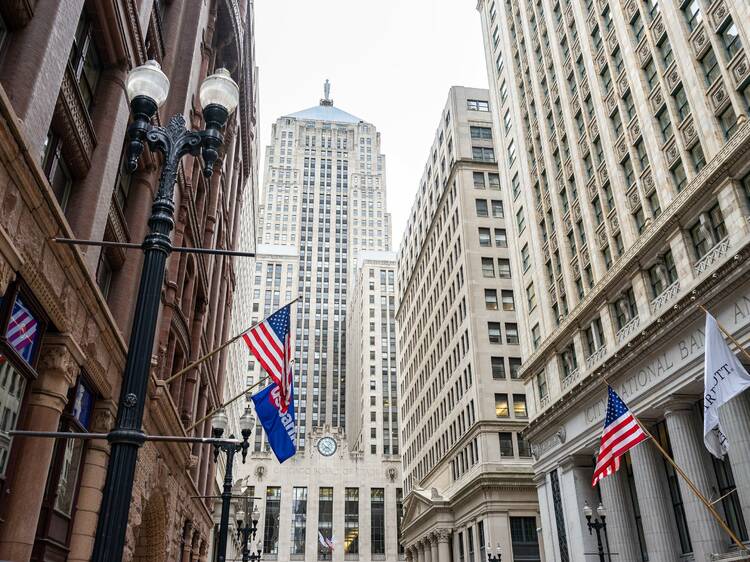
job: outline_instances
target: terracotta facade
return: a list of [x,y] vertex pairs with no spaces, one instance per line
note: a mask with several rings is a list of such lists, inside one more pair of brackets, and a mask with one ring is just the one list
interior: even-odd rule
[[[0,560],[81,561],[90,560],[110,449],[105,441],[9,438],[7,431],[15,429],[107,432],[113,424],[143,257],[139,251],[59,244],[51,240],[56,237],[140,243],[147,231],[151,202],[159,181],[160,157],[146,151],[135,174],[123,173],[122,159],[129,109],[123,86],[128,70],[150,59],[158,60],[171,82],[170,96],[156,118],[161,124],[179,112],[194,129],[204,127],[197,92],[204,77],[225,66],[240,86],[241,104],[229,120],[220,158],[210,179],[203,178],[201,158],[183,158],[176,188],[173,245],[229,249],[237,247],[241,201],[255,201],[246,190],[257,190],[255,127],[257,94],[252,0],[208,0],[201,2],[154,0],[25,0],[0,3],[0,356]],[[222,401],[226,358],[223,353],[168,385],[169,376],[228,337],[236,258],[174,252],[167,262],[144,421],[146,434],[209,436],[210,421],[190,427]],[[196,497],[217,493],[211,447],[148,442],[139,453],[124,560],[193,562],[209,560],[213,501]]]

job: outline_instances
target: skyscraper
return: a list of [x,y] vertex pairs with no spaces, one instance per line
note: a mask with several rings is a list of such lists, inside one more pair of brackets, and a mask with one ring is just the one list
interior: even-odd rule
[[[401,498],[395,379],[394,276],[392,259],[383,263],[391,244],[390,217],[386,210],[385,158],[380,152],[380,137],[375,126],[334,106],[327,83],[319,105],[281,117],[273,124],[272,141],[266,152],[259,254],[252,277],[239,282],[251,296],[250,324],[297,297],[293,321],[295,353],[295,398],[298,427],[298,454],[280,466],[271,454],[261,428],[255,429],[251,457],[244,469],[245,483],[258,496],[263,514],[260,526],[264,552],[281,560],[344,559],[344,554],[363,560],[394,560],[399,556],[396,529]],[[362,339],[350,337],[347,326],[353,302],[365,303],[366,317],[373,321],[377,342],[370,345],[369,324],[365,350],[358,349]],[[347,394],[360,398],[349,386],[367,384],[369,401],[374,398],[375,423],[371,423],[370,410],[348,412]],[[247,361],[237,362],[233,375],[245,382],[257,382],[264,375],[248,353]],[[364,353],[368,362],[365,370],[347,371],[348,353]],[[355,420],[357,437],[347,438],[347,417],[358,414],[368,418]],[[369,395],[371,367],[377,372],[375,392]],[[319,535],[334,542],[333,554],[319,542]],[[359,439],[360,429],[375,430],[374,437]],[[376,348],[377,366],[369,353]],[[379,285],[370,285],[370,271]],[[356,378],[364,372],[368,378],[364,382]]]
[[626,454],[619,472],[592,488],[590,484],[605,413],[608,381],[701,489],[713,499],[735,534],[746,541],[750,510],[750,452],[746,428],[750,420],[748,395],[740,395],[721,409],[723,427],[732,445],[725,460],[713,459],[703,447],[702,416],[704,313],[698,305],[706,306],[742,345],[748,345],[750,286],[747,281],[750,234],[750,125],[746,122],[750,99],[750,7],[745,0],[608,1],[604,0],[479,0],[495,120],[501,177],[513,222],[510,233],[515,291],[535,297],[534,306],[525,298],[519,316],[524,379],[529,400],[530,426],[525,432],[533,451],[547,559],[576,562],[597,547],[582,512],[585,502],[606,507],[610,547],[623,560],[659,560],[735,558],[726,553],[730,541],[680,477],[658,456],[651,442],[642,443]]
[[514,294],[509,259],[507,228],[514,215],[507,215],[496,159],[488,90],[453,86],[438,122],[437,130],[398,254],[398,298],[399,378],[401,388],[403,467],[407,494],[403,527],[407,555],[415,562],[449,562],[453,560],[485,560],[490,546],[501,543],[507,559],[538,561],[536,490],[532,478],[530,451],[520,432],[528,422],[524,386],[518,375],[521,366],[516,311],[522,304],[519,291]]

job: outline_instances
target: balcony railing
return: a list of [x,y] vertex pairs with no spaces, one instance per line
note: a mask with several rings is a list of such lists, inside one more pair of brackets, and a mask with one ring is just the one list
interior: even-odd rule
[[618,344],[622,343],[637,329],[640,323],[640,316],[635,316],[622,327],[616,334],[616,339]]
[[668,287],[660,294],[656,298],[651,301],[651,311],[654,316],[680,292],[680,282],[678,279]]
[[729,247],[729,237],[725,237],[712,248],[695,264],[695,269],[696,275],[700,276],[708,270],[719,260],[726,255]]
[[607,352],[606,345],[603,345],[588,357],[586,358],[586,362],[587,368],[591,368],[598,363],[603,359]]
[[562,390],[564,391],[575,383],[580,377],[580,369],[576,368],[562,378],[561,382]]
[[548,392],[546,395],[540,398],[540,409],[544,409],[550,402],[550,395]]

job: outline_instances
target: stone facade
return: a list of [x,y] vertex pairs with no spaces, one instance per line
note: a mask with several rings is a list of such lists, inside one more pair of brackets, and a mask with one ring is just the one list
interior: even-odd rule
[[526,220],[514,224],[511,238],[517,291],[532,286],[539,298],[536,308],[526,307],[520,316],[523,371],[530,407],[530,425],[524,433],[532,445],[546,557],[563,561],[579,560],[597,547],[582,512],[583,505],[603,503],[611,515],[608,526],[611,550],[627,561],[743,560],[689,489],[647,441],[623,457],[621,469],[594,489],[590,485],[605,412],[607,383],[611,384],[719,511],[739,538],[748,540],[750,473],[747,462],[748,395],[740,395],[721,409],[731,450],[723,461],[711,457],[702,444],[702,406],[705,305],[744,347],[749,341],[747,269],[750,207],[750,69],[748,61],[750,11],[746,2],[730,0],[687,0],[679,2],[580,0],[549,2],[480,0],[479,4],[502,174],[512,212]]
[[440,119],[417,196],[398,253],[398,345],[403,464],[406,498],[402,540],[412,560],[420,562],[449,562],[453,560],[485,560],[490,546],[500,542],[506,557],[529,561],[541,559],[537,539],[538,509],[529,448],[521,434],[528,421],[524,387],[519,375],[521,365],[516,312],[527,298],[525,291],[513,288],[507,233],[514,216],[506,211],[507,194],[501,190],[487,89],[452,87]]
[[[52,237],[131,242],[143,240],[159,174],[159,159],[147,150],[135,174],[123,173],[122,156],[130,109],[122,86],[128,70],[150,58],[158,60],[171,82],[170,97],[156,118],[161,122],[178,112],[195,128],[203,127],[197,92],[201,80],[216,68],[227,67],[240,85],[242,103],[228,124],[221,156],[210,181],[202,179],[200,158],[183,159],[176,188],[175,246],[233,248],[237,245],[238,219],[243,193],[254,190],[256,94],[251,1],[223,0],[196,3],[140,0],[46,2],[33,0],[0,4],[0,279],[3,335],[0,344],[0,559],[16,561],[90,560],[109,455],[107,442],[96,441],[7,438],[9,429],[107,432],[113,425],[142,260],[138,251],[54,243]],[[234,259],[174,253],[167,262],[144,421],[146,434],[208,436],[208,422],[189,430],[194,421],[223,399],[225,355],[168,385],[163,381],[188,362],[211,349],[226,336],[234,282]],[[195,497],[216,492],[210,446],[148,443],[140,450],[128,527],[125,561],[207,561],[213,502]]]

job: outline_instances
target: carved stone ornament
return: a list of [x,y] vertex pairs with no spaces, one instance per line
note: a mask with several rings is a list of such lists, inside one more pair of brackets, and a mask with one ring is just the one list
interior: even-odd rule
[[598,55],[596,60],[597,64],[597,70],[600,74],[606,66],[607,64],[607,59],[603,51],[600,51],[599,55]]
[[617,148],[616,146],[618,156],[620,159],[624,158],[627,153],[627,147],[626,143],[624,139],[622,139],[619,143],[618,141]]
[[654,25],[653,30],[655,39],[660,39],[665,30],[664,24],[662,20],[660,18]]
[[696,138],[696,131],[694,123],[691,119],[682,130],[683,134],[683,138],[686,144],[686,145]]
[[649,46],[647,42],[645,42],[639,47],[638,51],[639,59],[642,65],[649,59],[651,54]]
[[750,74],[750,65],[746,56],[744,54],[735,64],[732,73],[734,77],[736,85],[740,85]]
[[621,95],[624,96],[625,94],[629,89],[630,88],[629,83],[625,74],[624,74],[619,78],[618,83],[618,87]]
[[37,369],[40,375],[49,376],[64,376],[71,386],[81,369],[71,353],[65,345],[57,344],[43,346],[39,358]]
[[598,190],[596,182],[594,177],[592,177],[592,178],[588,185],[589,198],[592,200],[598,195]]
[[700,54],[707,42],[707,35],[704,27],[701,26],[699,32],[694,36],[692,40],[692,44],[695,54],[698,55]]
[[392,482],[394,482],[397,476],[397,472],[396,468],[392,467],[390,467],[386,469],[386,477]]
[[264,476],[266,471],[265,466],[260,465],[256,467],[255,471],[255,475],[258,480],[262,480]]
[[629,129],[630,139],[633,144],[637,141],[640,136],[640,127],[638,119],[637,120],[637,116]]
[[559,430],[555,434],[561,444],[564,444],[566,440],[566,431],[564,426],[561,426]]
[[437,539],[439,543],[448,543],[450,539],[451,535],[451,529],[440,528],[436,532]]
[[603,185],[609,180],[608,171],[606,165],[605,164],[600,170],[600,180]]
[[713,11],[713,22],[715,27],[719,27],[725,17],[728,13],[728,10],[724,0],[722,0]]
[[675,162],[679,156],[679,151],[675,144],[673,144],[666,149],[666,153],[667,161],[671,164]]
[[597,235],[598,239],[598,245],[600,249],[604,249],[607,245],[608,241],[606,230],[602,229],[603,230],[599,231]]
[[610,224],[613,234],[616,234],[620,229],[619,220],[616,214],[610,219]]
[[652,104],[652,108],[656,113],[660,109],[664,102],[664,98],[660,87],[657,87],[651,97]]
[[634,211],[640,207],[641,205],[640,197],[637,189],[633,189],[628,195],[628,203],[631,211]]
[[594,118],[591,123],[589,128],[590,134],[592,139],[594,139],[598,136],[599,132],[598,124],[596,120]]
[[653,175],[650,171],[646,173],[643,179],[644,188],[647,194],[650,194],[655,188],[655,184]]
[[720,83],[715,92],[711,96],[711,100],[715,111],[717,111],[723,107],[728,98],[724,85]]
[[680,81],[679,73],[678,73],[676,68],[672,68],[674,69],[668,73],[667,77],[668,85],[669,83],[670,90],[674,90]]

